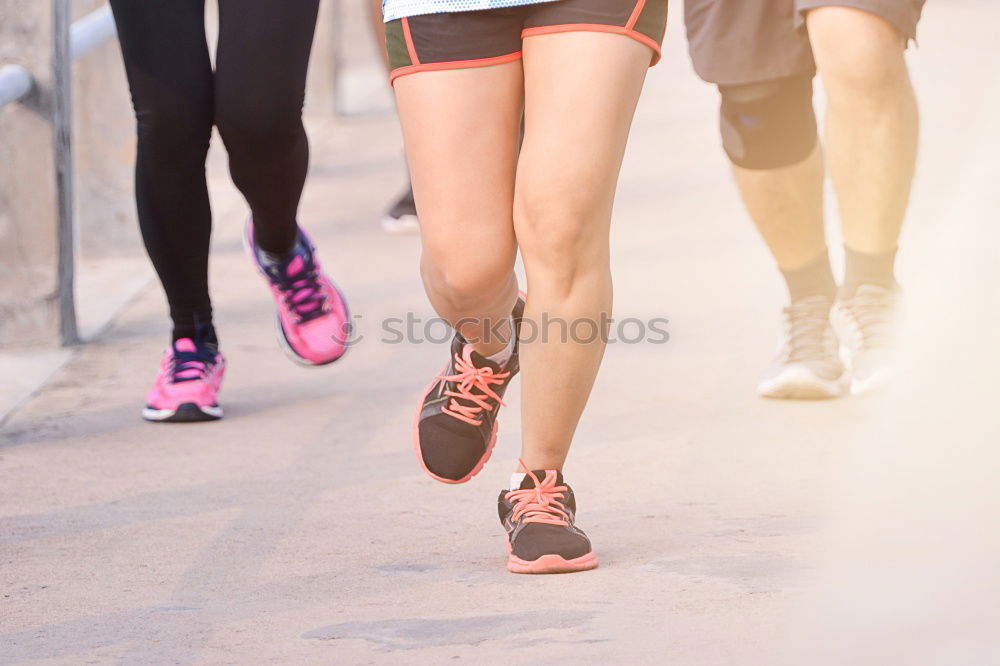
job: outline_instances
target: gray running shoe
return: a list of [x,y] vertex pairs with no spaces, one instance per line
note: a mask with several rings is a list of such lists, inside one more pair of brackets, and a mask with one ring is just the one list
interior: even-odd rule
[[861,285],[853,297],[838,300],[831,312],[831,321],[840,340],[848,352],[853,379],[851,385],[852,394],[860,394],[883,385],[891,374],[895,337],[895,324],[901,305],[901,293],[899,289],[889,289],[874,285]]
[[784,309],[785,319],[785,330],[779,354],[764,373],[758,386],[758,393],[763,397],[781,399],[828,399],[844,395],[847,379],[846,369],[839,356],[839,343],[830,322],[831,298],[819,295],[795,301]]

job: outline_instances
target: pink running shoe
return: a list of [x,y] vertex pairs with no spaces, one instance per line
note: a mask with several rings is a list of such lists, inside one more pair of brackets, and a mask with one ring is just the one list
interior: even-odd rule
[[173,343],[164,353],[157,379],[147,395],[147,403],[141,414],[146,420],[156,422],[190,422],[222,419],[223,412],[217,401],[217,396],[224,373],[225,366],[224,359],[213,344],[203,343],[199,346],[191,338],[182,338]]
[[292,360],[304,365],[317,366],[331,363],[339,359],[346,351],[350,332],[348,308],[343,295],[323,272],[316,256],[314,247],[304,232],[300,229],[296,246],[288,258],[281,261],[272,261],[254,242],[253,224],[251,219],[246,226],[245,241],[259,272],[267,279],[277,306],[277,325],[279,341]]

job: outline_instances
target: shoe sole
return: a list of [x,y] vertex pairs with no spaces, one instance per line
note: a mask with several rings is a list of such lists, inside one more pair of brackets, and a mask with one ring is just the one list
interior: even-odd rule
[[142,409],[142,416],[146,421],[159,423],[170,422],[176,423],[189,422],[199,422],[219,420],[223,417],[223,410],[219,405],[205,406],[200,406],[194,403],[184,403],[175,410],[156,409],[148,406]]
[[[331,364],[341,359],[346,354],[348,347],[346,343],[342,352],[338,355],[326,361],[316,362],[306,359],[296,352],[288,340],[281,320],[280,311],[275,316],[277,338],[280,346],[290,360],[303,367],[320,367]],[[258,274],[268,280],[267,276],[256,260],[250,242],[249,234],[251,227],[251,219],[245,225],[242,239],[244,248],[251,259]],[[350,310],[346,299],[337,285],[327,277],[329,283],[338,296],[345,314],[345,322],[350,323]],[[348,330],[348,339],[351,334]],[[307,235],[307,240],[311,242]]]
[[759,395],[765,398],[783,400],[828,400],[843,397],[846,393],[843,383],[832,382],[829,386],[810,383],[787,382],[777,386],[766,388],[762,387],[758,388]]
[[389,215],[385,215],[381,221],[381,226],[386,233],[393,235],[409,235],[418,234],[420,229],[418,217],[414,215],[404,215],[399,218],[395,218]]
[[[446,484],[459,484],[467,482],[481,471],[490,458],[496,443],[498,431],[498,421],[494,421],[490,439],[485,452],[469,474],[457,480],[439,476],[428,469],[423,459],[420,446],[419,433],[419,423],[425,400],[438,382],[436,377],[428,386],[421,396],[413,421],[412,430],[413,447],[421,468],[433,479]],[[450,365],[446,364],[440,374],[444,374]]]
[[848,392],[849,384],[849,374],[847,370],[839,377],[833,380],[825,380],[800,367],[793,367],[788,369],[776,378],[758,384],[757,391],[760,396],[768,399],[814,400],[835,399],[843,396]]
[[509,539],[507,543],[508,559],[507,568],[511,573],[524,574],[550,574],[571,573],[589,570],[598,567],[599,563],[596,553],[592,551],[582,556],[568,560],[557,554],[550,554],[544,555],[533,561],[527,561],[512,555]]
[[[886,386],[892,379],[892,367],[882,367],[869,377],[863,378],[853,377],[849,384],[849,391],[851,395],[857,396],[867,393],[876,391]],[[839,308],[834,307],[831,312],[830,322],[839,340],[846,340],[850,337],[847,331],[846,317]],[[851,369],[855,352],[848,344],[841,342],[841,356],[847,359],[847,365]]]

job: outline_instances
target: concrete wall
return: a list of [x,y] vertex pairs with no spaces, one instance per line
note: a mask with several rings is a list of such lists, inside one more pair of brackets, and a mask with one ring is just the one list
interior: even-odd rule
[[51,114],[51,3],[37,0],[0,0],[0,64],[21,64],[34,74],[38,85],[29,98],[0,109],[0,345],[13,346],[32,344],[52,345],[58,343],[57,289],[57,209],[53,157],[54,135],[48,118]]

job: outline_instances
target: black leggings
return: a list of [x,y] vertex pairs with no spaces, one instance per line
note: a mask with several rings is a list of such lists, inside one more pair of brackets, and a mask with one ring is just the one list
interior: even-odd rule
[[266,251],[283,254],[293,249],[297,234],[296,214],[308,167],[308,144],[301,118],[307,70],[319,0],[219,0],[219,35],[215,73],[212,69],[204,24],[205,0],[111,0],[137,119],[138,143],[135,185],[139,221],[144,243],[167,295],[175,338],[193,336],[197,325],[211,323],[212,309],[208,288],[208,258],[212,219],[205,176],[205,161],[213,125],[217,126],[228,152],[231,177],[248,202],[254,218],[257,244]]

